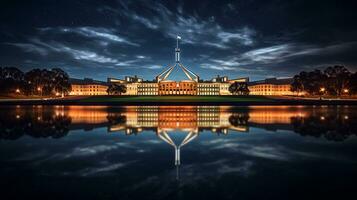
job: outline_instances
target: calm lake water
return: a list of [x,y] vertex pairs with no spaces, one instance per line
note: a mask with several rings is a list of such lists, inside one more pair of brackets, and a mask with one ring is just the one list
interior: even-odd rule
[[7,107],[1,106],[0,111],[0,177],[1,199],[22,199],[26,198],[49,199],[234,199],[344,199],[355,193],[357,178],[357,107],[349,106],[307,106],[265,106],[243,107],[201,106],[142,106],[120,107],[94,106],[19,106]]

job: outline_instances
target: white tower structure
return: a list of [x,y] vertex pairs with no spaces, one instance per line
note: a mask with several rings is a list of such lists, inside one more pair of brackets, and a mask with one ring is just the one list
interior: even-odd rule
[[156,77],[157,82],[160,82],[166,80],[167,78],[171,73],[175,67],[180,67],[185,74],[188,78],[189,80],[193,81],[198,82],[199,78],[199,76],[195,74],[195,73],[191,71],[182,64],[181,63],[181,54],[180,56],[181,51],[179,47],[179,40],[181,40],[181,36],[177,36],[177,41],[175,51],[175,63],[173,66],[169,66],[161,73]]
[[179,179],[179,169],[178,169],[181,163],[181,158],[180,154],[181,148],[182,147],[193,140],[194,139],[198,136],[198,132],[197,131],[193,131],[189,132],[180,144],[181,145],[176,145],[166,131],[161,131],[157,133],[158,137],[167,143],[174,147],[175,155],[175,165],[177,168],[177,174],[176,178]]
[[182,38],[179,36],[177,36],[177,45],[175,49],[175,59],[176,63],[180,63],[180,48],[178,46],[179,40]]

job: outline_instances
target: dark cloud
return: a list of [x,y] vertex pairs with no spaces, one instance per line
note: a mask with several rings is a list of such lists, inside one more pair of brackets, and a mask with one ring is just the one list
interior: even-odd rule
[[109,1],[102,2],[94,1],[50,1],[3,1],[0,10],[0,57],[2,66],[17,66],[24,70],[28,70],[34,67],[62,67],[75,77],[87,76],[103,80],[107,77],[120,77],[131,74],[138,74],[150,80],[165,67],[173,63],[173,49],[176,43],[175,38],[179,34],[182,38],[182,62],[202,77],[209,78],[217,74],[228,75],[232,78],[246,76],[257,79],[273,76],[283,77],[290,76],[301,70],[333,64],[344,64],[355,72],[357,60],[354,55],[357,49],[357,25],[354,1],[304,1],[300,0],[290,1],[275,0],[261,1],[254,0],[240,1],[202,1],[198,3],[191,1]]

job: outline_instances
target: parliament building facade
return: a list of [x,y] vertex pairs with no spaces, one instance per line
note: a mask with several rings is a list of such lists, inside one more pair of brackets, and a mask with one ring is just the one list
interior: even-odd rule
[[[121,84],[126,86],[126,92],[120,95],[147,96],[152,96],[159,95],[163,96],[168,95],[206,95],[210,96],[225,95],[233,95],[229,90],[230,84],[237,82],[243,82],[247,84],[251,95],[294,95],[290,90],[290,86],[292,79],[268,79],[261,81],[249,82],[249,78],[241,78],[229,80],[227,76],[218,76],[208,81],[200,80],[199,76],[182,64],[180,60],[180,50],[177,40],[177,45],[175,49],[175,65],[169,66],[152,81],[145,81],[141,78],[136,76],[126,76],[124,79],[108,78],[107,82],[94,81],[90,79],[85,79],[82,81],[76,80],[72,82],[72,91],[69,95],[107,95],[106,91],[110,84]],[[187,79],[178,81],[168,79],[173,70],[178,68],[186,75]]]
[[[180,80],[182,81],[165,80],[157,82],[153,81],[142,81],[135,79],[130,79],[135,81],[134,82],[126,81],[126,78],[134,78],[132,77],[126,77],[124,80],[112,78],[108,78],[108,83],[114,83],[121,84],[125,85],[127,89],[126,93],[121,94],[124,95],[136,95],[140,96],[151,95],[232,95],[229,91],[229,87],[232,83],[237,81],[242,82],[247,82],[249,78],[242,78],[234,80],[228,80],[228,77],[224,77],[219,77],[216,78],[209,81],[199,81],[197,82],[193,80]],[[224,78],[227,81],[222,81]],[[216,81],[217,78],[221,79]]]
[[[166,68],[164,71],[155,77],[155,80],[151,81],[144,81],[143,79],[136,76],[127,76],[123,79],[108,78],[108,83],[124,84],[128,90],[122,95],[136,95],[140,96],[151,95],[232,95],[229,91],[229,86],[234,82],[249,82],[248,78],[242,78],[233,80],[229,80],[227,76],[222,77],[218,76],[214,78],[209,81],[200,80],[198,75],[193,72],[181,63],[180,58],[180,49],[177,44],[177,46],[175,49],[175,64]],[[170,80],[168,78],[171,74],[175,68],[179,68],[186,75],[187,79],[178,81]]]

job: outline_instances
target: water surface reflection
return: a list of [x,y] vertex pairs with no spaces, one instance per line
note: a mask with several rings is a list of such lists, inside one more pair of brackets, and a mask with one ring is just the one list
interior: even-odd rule
[[128,107],[88,106],[13,106],[0,108],[0,183],[5,199],[35,198],[44,199],[178,199],[212,198],[219,199],[265,199],[340,198],[347,197],[354,188],[357,175],[357,138],[357,107],[347,106],[314,107],[310,106],[263,106],[241,107],[203,106],[132,106]]
[[138,134],[144,131],[151,131],[159,134],[165,134],[172,131],[180,131],[195,134],[205,131],[209,131],[216,134],[229,134],[229,132],[249,132],[250,128],[260,128],[273,131],[282,130],[289,130],[302,135],[307,135],[317,137],[323,137],[328,140],[341,141],[357,133],[357,114],[354,107],[343,106],[339,107],[334,106],[330,107],[282,106],[225,107],[223,106],[140,106],[118,107],[96,106],[19,106],[15,107],[3,107],[0,113],[0,121],[1,139],[17,139],[24,135],[29,135],[33,137],[46,137],[59,138],[65,136],[72,130],[92,130],[97,128],[106,127],[108,133],[119,132],[123,132],[127,135]]

